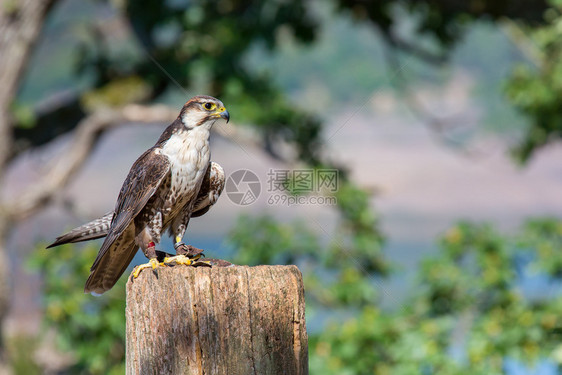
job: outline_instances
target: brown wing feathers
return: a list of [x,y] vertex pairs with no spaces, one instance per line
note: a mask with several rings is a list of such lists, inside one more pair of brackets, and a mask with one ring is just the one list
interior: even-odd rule
[[[140,212],[159,187],[165,176],[169,173],[170,165],[167,157],[161,155],[153,148],[144,153],[134,164],[127,177],[120,192],[109,231],[91,268],[91,272],[85,287],[85,292],[92,292],[100,293],[111,288],[122,274],[136,253],[137,247],[134,242],[134,235],[122,236],[124,231],[130,227],[132,221]],[[105,266],[99,267],[102,262]],[[116,269],[121,271],[114,273]],[[114,242],[120,239],[119,243]]]

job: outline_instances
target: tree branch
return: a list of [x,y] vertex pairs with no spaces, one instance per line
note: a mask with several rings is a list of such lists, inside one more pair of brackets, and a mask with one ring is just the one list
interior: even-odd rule
[[[404,103],[412,114],[422,121],[442,143],[459,151],[470,157],[480,157],[486,155],[486,150],[473,147],[454,137],[453,132],[466,127],[466,121],[463,114],[443,116],[439,117],[427,110],[419,101],[412,92],[401,69],[396,69],[393,71],[394,77],[393,83],[396,89],[401,93],[401,97]],[[389,67],[401,66],[395,51],[392,47],[385,48],[387,63]]]
[[178,112],[163,105],[144,106],[138,105],[128,105],[118,109],[106,109],[100,110],[84,118],[77,126],[73,133],[69,148],[65,151],[39,181],[35,183],[14,202],[5,204],[6,210],[11,219],[15,221],[24,219],[49,203],[57,192],[62,189],[81,168],[88,158],[101,135],[105,132],[125,123],[147,123],[170,122],[174,120]]
[[520,24],[506,17],[502,17],[498,23],[500,28],[520,52],[539,69],[544,69],[546,57],[540,48],[537,44],[522,27]]
[[392,32],[381,29],[381,33],[392,47],[403,51],[414,56],[427,63],[434,65],[442,65],[446,62],[448,57],[446,53],[441,53],[433,52],[411,42],[407,41],[403,39],[399,36]]

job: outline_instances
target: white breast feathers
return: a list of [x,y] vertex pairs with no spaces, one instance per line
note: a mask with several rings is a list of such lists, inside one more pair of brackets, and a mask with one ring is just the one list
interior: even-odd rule
[[169,158],[171,165],[172,182],[171,187],[180,197],[196,195],[195,191],[200,186],[208,165],[210,158],[209,136],[210,134],[209,130],[202,127],[197,127],[187,131],[183,131],[173,134],[167,142],[162,146],[162,153]]

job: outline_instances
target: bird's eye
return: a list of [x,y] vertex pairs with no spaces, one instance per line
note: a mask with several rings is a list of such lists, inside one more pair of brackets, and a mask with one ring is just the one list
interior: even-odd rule
[[204,108],[208,110],[213,110],[211,109],[215,108],[215,104],[213,103],[208,102],[204,104]]

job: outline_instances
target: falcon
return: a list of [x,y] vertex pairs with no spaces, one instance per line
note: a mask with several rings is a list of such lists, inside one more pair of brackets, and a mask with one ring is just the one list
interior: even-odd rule
[[[190,219],[205,214],[217,200],[224,187],[224,171],[218,164],[210,161],[209,137],[212,126],[219,119],[229,120],[229,114],[220,100],[209,96],[195,96],[184,105],[177,119],[166,128],[154,146],[141,155],[134,163],[120,191],[114,211],[58,237],[48,248],[71,242],[77,242],[106,237],[92,266],[84,289],[85,293],[101,294],[112,288],[131,262],[139,247],[150,262],[140,265],[133,271],[133,278],[137,277],[143,269],[153,268],[172,263],[194,265],[201,254],[193,256],[192,248],[182,242]],[[167,229],[173,238],[176,256],[165,258],[163,263],[158,262],[158,252],[155,247]]]

